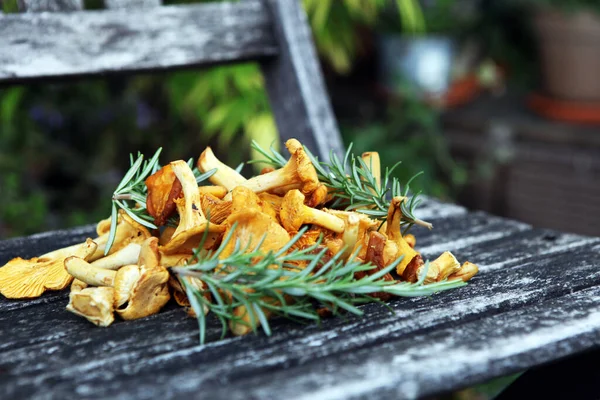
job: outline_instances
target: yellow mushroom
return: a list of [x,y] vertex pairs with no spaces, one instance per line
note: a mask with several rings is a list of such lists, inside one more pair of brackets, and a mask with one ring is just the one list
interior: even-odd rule
[[143,260],[146,264],[142,265],[130,265],[122,267],[117,271],[113,271],[95,267],[81,259],[76,257],[70,257],[65,260],[65,267],[69,273],[79,280],[90,285],[99,286],[105,286],[114,288],[113,304],[116,311],[123,319],[136,319],[157,313],[168,301],[170,297],[167,283],[169,278],[168,270],[157,264],[159,260],[157,238],[151,237],[144,242],[141,253],[145,253]]
[[105,269],[116,270],[123,266],[131,264],[136,263],[139,257],[141,248],[140,244],[136,243],[129,243],[128,245],[113,253],[107,256],[92,262],[91,265],[96,267]]
[[71,282],[73,278],[65,271],[63,263],[66,258],[73,255],[86,259],[90,259],[92,255],[96,252],[97,246],[95,242],[88,238],[85,243],[71,246],[48,253],[41,256],[26,260],[19,257],[10,260],[4,267],[0,268],[0,291],[5,297],[17,299],[22,298],[31,298],[38,297],[47,290],[61,290],[67,287]]
[[[376,182],[376,187],[379,188],[381,187],[381,167],[379,153],[377,152],[364,152],[361,157],[365,164],[369,169]],[[371,191],[375,191],[372,188]]]
[[79,290],[71,291],[69,298],[69,302],[66,308],[69,311],[84,318],[98,326],[105,327],[109,326],[114,320],[114,308],[113,304],[114,290],[112,287],[89,287]]
[[[295,189],[300,189],[302,193],[309,194],[319,187],[319,183],[316,171],[304,149],[300,142],[295,139],[290,139],[286,142],[286,146],[291,155],[291,157],[284,167],[268,173],[256,176],[237,185],[246,187],[257,193],[259,193],[276,190],[284,187],[288,190]],[[224,200],[231,198],[229,193]]]
[[[148,237],[152,236],[148,229],[131,218],[124,211],[120,210],[118,215],[115,238],[108,254],[109,255],[117,252],[131,243],[141,243]],[[97,245],[96,251],[89,257],[88,261],[92,262],[104,256],[105,250],[108,243],[110,226],[110,220],[104,220],[99,223],[97,227],[97,232],[99,236],[93,240]]]
[[199,186],[198,189],[200,195],[210,195],[215,197],[219,199],[223,199],[228,192],[227,188],[226,188],[222,186],[216,186],[208,185],[206,186]]
[[473,276],[477,274],[479,270],[477,265],[473,263],[467,261],[462,265],[458,271],[448,276],[448,280],[453,280],[460,279],[466,282],[466,281],[470,280]]
[[221,224],[227,217],[231,212],[231,208],[232,206],[231,201],[225,201],[213,195],[209,194],[200,194],[200,202],[202,210],[204,214],[209,220],[211,222],[215,224]]
[[[434,282],[438,282],[447,278],[451,275],[458,272],[461,268],[460,264],[452,253],[448,251],[446,251],[433,261],[429,263],[429,267],[424,281],[425,284]],[[417,276],[420,277],[424,269],[425,265],[421,265],[417,270]]]
[[210,147],[207,147],[201,154],[198,160],[197,165],[198,169],[203,173],[205,173],[216,168],[217,170],[209,179],[210,182],[216,185],[225,187],[229,191],[233,190],[236,187],[245,183],[246,179],[236,171],[219,160],[217,158]]
[[308,207],[304,205],[305,196],[299,190],[295,189],[289,191],[284,197],[280,211],[280,217],[283,227],[289,232],[297,232],[303,224],[315,224],[335,232],[340,233],[344,231],[345,225],[343,219],[324,211]]
[[[403,276],[406,280],[414,280],[412,276],[408,279],[403,275],[407,266],[416,259],[419,253],[412,248],[401,234],[401,222],[402,214],[401,205],[405,198],[400,196],[392,198],[388,211],[386,229],[386,234],[388,238],[384,252],[389,258],[385,260],[387,266],[399,257],[403,257],[395,269],[399,276]],[[420,261],[416,268],[420,267],[422,263]]]
[[278,215],[278,203],[281,204],[281,199],[277,196],[264,193],[258,195],[248,188],[241,186],[237,186],[231,193],[231,207],[230,211],[232,215],[242,211],[246,211],[250,209],[254,209],[263,213],[272,218],[275,222],[279,222]]
[[358,249],[358,246],[361,246],[363,258],[366,247],[362,245],[362,240],[368,233],[370,231],[378,228],[380,222],[373,220],[366,215],[361,213],[350,211],[344,211],[328,209],[327,212],[343,220],[346,225],[341,237],[345,249],[343,256],[345,259]]
[[226,221],[228,229],[223,236],[227,237],[232,229],[231,238],[221,252],[219,258],[224,258],[230,255],[235,250],[236,245],[243,249],[247,248],[250,251],[254,251],[259,244],[261,252],[277,251],[285,246],[290,241],[290,236],[287,231],[276,222],[268,215],[255,208],[250,208],[232,214]]
[[193,248],[201,239],[203,233],[207,230],[210,232],[223,232],[225,227],[211,223],[206,218],[202,211],[200,197],[195,177],[190,167],[186,162],[180,160],[170,163],[174,172],[182,185],[184,197],[175,201],[180,218],[179,225],[168,242],[160,249],[165,253],[174,253],[188,242],[193,241]]

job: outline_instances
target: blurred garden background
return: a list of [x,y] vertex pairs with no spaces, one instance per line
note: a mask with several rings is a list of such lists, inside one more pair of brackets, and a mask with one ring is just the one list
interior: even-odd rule
[[[538,225],[589,234],[598,234],[600,138],[594,124],[599,122],[600,74],[586,72],[585,65],[600,72],[600,25],[596,0],[302,0],[313,32],[333,107],[346,144],[353,143],[355,151],[378,150],[385,166],[403,161],[396,174],[405,181],[417,172],[424,172],[413,184],[413,190]],[[104,78],[0,87],[0,239],[94,222],[109,215],[111,193],[128,166],[130,153],[152,154],[157,147],[163,147],[162,161],[195,157],[209,144],[221,158],[233,166],[254,156],[247,151],[252,138],[267,147],[278,140],[259,66],[251,63],[208,69],[135,76],[109,76]],[[1,1],[4,12],[17,12],[16,0]],[[102,8],[102,0],[86,1],[86,8]],[[564,37],[562,48],[552,44],[555,37]],[[583,47],[588,54],[582,61],[576,49]],[[187,1],[164,1],[172,5]],[[584,67],[571,66],[578,60]]]

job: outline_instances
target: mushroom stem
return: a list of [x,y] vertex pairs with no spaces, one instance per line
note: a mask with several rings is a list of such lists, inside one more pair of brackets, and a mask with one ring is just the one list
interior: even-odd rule
[[136,243],[131,243],[123,248],[107,256],[97,260],[91,263],[91,266],[94,267],[111,270],[116,270],[123,266],[131,264],[135,264],[138,260],[140,253],[141,246]]
[[[361,157],[365,164],[369,169],[375,180],[377,188],[381,188],[381,169],[379,153],[377,152],[366,152],[361,155]],[[371,190],[373,193],[374,191],[372,188]]]
[[309,217],[305,219],[305,223],[309,223],[318,225],[337,233],[342,233],[345,229],[345,224],[343,220],[335,216],[324,211],[304,206],[303,205],[305,214],[305,215]]
[[358,216],[352,214],[348,216],[342,238],[345,247],[342,254],[342,258],[347,259],[351,255],[354,248],[358,240],[360,227],[360,220]]
[[65,268],[70,275],[92,286],[113,286],[116,273],[115,271],[110,270],[93,266],[79,257],[73,256],[66,258],[64,262]]
[[229,191],[233,190],[237,186],[243,185],[246,181],[244,177],[233,169],[222,162],[215,156],[210,147],[207,147],[201,154],[196,165],[200,171],[204,173],[216,168],[217,170],[209,179],[210,182],[216,185],[223,186]]
[[288,162],[283,168],[261,175],[251,178],[243,185],[256,193],[260,193],[275,189],[276,188],[292,184],[296,188],[297,188],[293,181],[295,167]]
[[289,191],[285,196],[282,202],[280,213],[281,223],[287,231],[298,231],[303,224],[313,224],[321,226],[337,233],[342,233],[345,228],[345,224],[344,220],[324,211],[308,207],[304,204],[305,196],[299,190],[295,189]]
[[[286,142],[286,146],[291,155],[286,165],[281,168],[249,179],[241,183],[241,185],[250,189],[256,193],[271,191],[285,187],[288,190],[295,189],[299,189],[306,194],[310,193],[316,189],[319,185],[317,174],[315,169],[301,144],[295,139],[291,139]],[[232,199],[230,193],[223,199],[228,200]]]

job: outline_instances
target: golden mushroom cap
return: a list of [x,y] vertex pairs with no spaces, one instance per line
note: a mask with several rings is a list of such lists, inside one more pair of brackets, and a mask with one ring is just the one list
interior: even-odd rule
[[141,275],[140,269],[138,265],[128,265],[119,269],[115,275],[114,284],[115,295],[114,298],[114,307],[117,309],[129,301],[131,294]]
[[280,210],[280,217],[283,227],[289,232],[298,232],[304,221],[304,202],[305,196],[298,190],[291,190],[286,193],[283,199]]
[[110,325],[114,320],[114,314],[113,301],[114,291],[112,287],[90,287],[75,291],[70,292],[70,301],[66,308],[69,311],[84,318],[98,326],[105,327]]
[[295,139],[289,139],[285,144],[295,162],[296,172],[302,183],[301,191],[306,194],[310,193],[319,187],[319,182],[316,170],[311,161],[308,155],[299,141]]
[[64,260],[70,256],[75,256],[86,259],[96,250],[96,243],[89,238],[85,243],[78,245],[55,251],[41,257],[35,257],[28,260],[18,257],[11,260],[4,266],[0,270],[0,291],[5,297],[17,299],[38,297],[47,290],[61,290],[67,287],[74,278],[66,272],[64,265]]
[[169,301],[170,297],[169,289],[167,283],[169,279],[169,272],[163,267],[147,268],[143,265],[140,269],[140,277],[137,283],[132,287],[126,308],[122,309],[115,310],[124,320],[129,320],[141,318],[155,314]]

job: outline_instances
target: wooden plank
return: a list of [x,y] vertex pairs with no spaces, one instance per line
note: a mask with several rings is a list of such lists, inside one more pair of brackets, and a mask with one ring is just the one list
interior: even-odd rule
[[109,9],[129,9],[150,8],[159,6],[162,4],[162,0],[104,0],[105,7]]
[[24,237],[13,238],[8,240],[0,241],[0,266],[5,264],[9,260],[15,257],[29,258],[39,256],[45,253],[74,244],[82,242],[88,237],[94,238],[97,236],[95,230],[95,224],[93,224],[71,229],[59,230],[41,233]]
[[279,57],[266,61],[261,64],[265,79],[280,137],[284,141],[289,138],[297,138],[323,160],[328,160],[331,150],[341,158],[345,151],[325,88],[320,67],[305,14],[298,0],[265,0],[271,11],[275,33],[280,45]]
[[[118,323],[107,329],[99,329],[63,311],[64,302],[56,301],[38,305],[31,309],[14,309],[0,314],[0,333],[5,339],[0,358],[0,367],[7,371],[11,379],[10,394],[26,394],[52,386],[58,396],[84,388],[100,396],[113,396],[118,392],[127,397],[138,397],[142,387],[166,395],[162,390],[169,388],[169,396],[195,390],[217,396],[220,387],[236,385],[245,379],[264,379],[277,369],[285,370],[289,381],[308,379],[310,369],[342,354],[358,354],[362,348],[380,349],[382,344],[408,337],[421,337],[445,328],[538,303],[544,300],[599,284],[600,276],[597,272],[599,244],[597,239],[594,245],[585,244],[572,256],[573,249],[540,258],[534,251],[527,263],[517,254],[514,262],[495,272],[477,277],[467,288],[434,296],[430,299],[400,299],[389,304],[397,311],[395,315],[389,314],[384,307],[377,305],[365,306],[369,318],[344,320],[336,319],[325,321],[321,329],[315,326],[303,327],[283,322],[274,322],[274,337],[267,338],[263,336],[228,339],[201,347],[197,347],[196,325],[179,310],[168,311],[144,320]],[[268,380],[260,385],[273,390],[288,390],[284,383]],[[214,340],[220,334],[213,323],[208,336]],[[243,392],[238,385],[231,398],[241,398]],[[566,268],[569,272],[569,285],[563,285]],[[334,380],[334,368],[323,376]],[[125,381],[132,392],[122,393]],[[546,237],[547,231],[537,231],[539,236]],[[505,244],[498,242],[497,247],[501,249]]]
[[18,6],[20,11],[25,12],[39,12],[48,11],[52,12],[61,11],[75,11],[83,9],[83,0],[18,0]]
[[259,0],[240,3],[219,3],[161,7],[147,9],[87,11],[83,13],[0,14],[0,37],[9,38],[0,42],[0,81],[17,81],[37,78],[60,77],[105,73],[160,70],[175,68],[205,66],[219,63],[261,58],[276,55],[277,47],[266,8]]
[[[297,399],[374,397],[379,398],[416,398],[465,387],[497,377],[513,373],[575,353],[600,346],[600,287],[590,289],[510,313],[505,313],[459,326],[435,331],[425,335],[414,335],[395,342],[387,342],[376,348],[367,348],[339,354],[291,370],[273,369],[267,374],[236,377],[236,381],[215,387],[211,394],[217,398],[226,394],[228,399],[260,398],[274,392],[282,398],[293,397]],[[178,395],[192,393],[191,387],[178,389]],[[184,377],[191,380],[201,374],[188,372]]]
[[[597,272],[597,255],[588,249],[579,259],[571,286],[549,285],[553,278],[562,276],[572,257],[567,253],[561,258],[549,258],[537,268],[514,266],[513,270],[485,276],[467,288],[435,296],[428,301],[424,299],[400,300],[391,303],[397,315],[390,315],[383,306],[375,305],[365,306],[370,318],[345,320],[335,319],[325,321],[321,330],[314,326],[303,328],[285,323],[275,323],[274,338],[261,336],[229,339],[198,347],[194,321],[185,318],[183,312],[171,311],[144,320],[119,323],[108,329],[96,328],[63,311],[64,304],[55,303],[36,310],[17,311],[20,315],[9,329],[7,317],[2,312],[3,337],[8,338],[1,346],[0,366],[9,374],[8,395],[28,395],[52,387],[53,393],[59,396],[81,390],[103,397],[119,395],[125,398],[138,398],[144,389],[170,397],[195,391],[218,397],[223,386],[232,387],[231,398],[243,398],[246,381],[250,390],[269,390],[288,395],[298,382],[315,379],[312,371],[316,371],[339,388],[350,381],[333,366],[341,357],[345,364],[353,354],[370,359],[361,348],[379,357],[388,352],[390,343],[398,343],[406,351],[420,347],[422,353],[435,357],[439,353],[427,347],[427,337],[443,337],[477,321],[493,319],[495,315],[511,317],[521,312],[507,312],[548,299],[599,284],[600,276]],[[429,385],[430,381],[415,374],[413,383],[434,391],[446,380]],[[277,370],[284,370],[287,378],[268,379]],[[359,362],[354,364],[355,374],[368,373]],[[306,392],[323,389],[323,383],[313,382],[314,386]],[[477,340],[472,328],[464,341]],[[493,330],[479,331],[478,337],[489,337]],[[214,340],[218,334],[214,325],[208,332]],[[451,381],[454,386],[463,382],[455,376]],[[515,267],[521,271],[513,281],[505,278],[516,275]],[[388,375],[388,383],[399,383]],[[330,364],[326,371],[321,370],[322,364]],[[511,324],[504,318],[503,324]],[[372,390],[386,389],[382,386]]]

